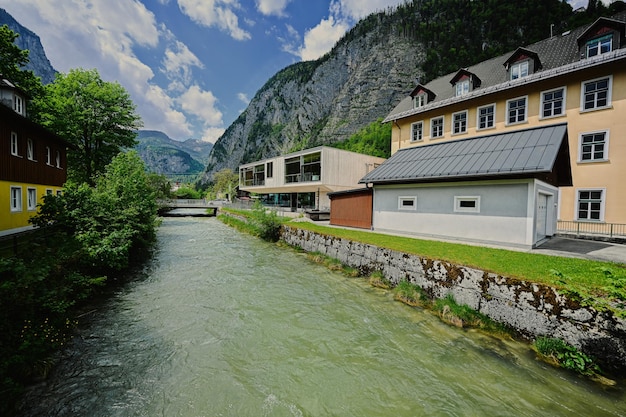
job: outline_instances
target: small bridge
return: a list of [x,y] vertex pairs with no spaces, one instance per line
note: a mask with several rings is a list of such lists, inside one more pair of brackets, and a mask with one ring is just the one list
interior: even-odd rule
[[160,215],[167,217],[204,217],[215,216],[217,215],[218,207],[212,204],[208,201],[204,199],[169,199],[167,200],[158,200],[157,202],[160,208]]

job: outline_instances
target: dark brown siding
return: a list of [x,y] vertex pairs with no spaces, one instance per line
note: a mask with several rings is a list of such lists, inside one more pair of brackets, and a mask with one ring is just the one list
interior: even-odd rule
[[343,194],[339,193],[331,196],[330,224],[332,225],[353,227],[370,229],[372,225],[372,190],[366,189]]
[[[66,143],[58,137],[36,124],[17,114],[5,106],[0,105],[0,180],[56,186],[62,186],[66,180],[67,174]],[[11,131],[18,134],[18,156],[11,155]],[[33,140],[34,156],[33,160],[27,159],[27,139]],[[46,162],[46,147],[50,147],[50,166]],[[56,165],[56,156],[57,150],[60,154],[60,169]]]

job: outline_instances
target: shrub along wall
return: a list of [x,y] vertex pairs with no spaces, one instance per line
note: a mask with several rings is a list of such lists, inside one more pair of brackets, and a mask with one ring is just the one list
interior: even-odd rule
[[542,336],[560,338],[596,359],[602,369],[622,375],[626,374],[626,321],[607,311],[598,311],[589,306],[585,306],[561,293],[556,289],[548,286],[505,277],[475,269],[405,253],[283,225],[281,238],[290,245],[299,247],[308,252],[318,252],[337,259],[346,265],[359,269],[364,276],[380,270],[393,286],[404,280],[420,286],[434,299],[444,298],[449,295],[453,296],[457,303],[464,304],[497,321],[516,329],[522,336],[532,339]]

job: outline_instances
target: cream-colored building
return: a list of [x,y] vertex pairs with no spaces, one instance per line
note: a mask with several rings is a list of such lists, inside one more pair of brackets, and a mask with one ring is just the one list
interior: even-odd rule
[[239,190],[261,195],[264,202],[270,205],[284,207],[293,210],[306,209],[329,210],[330,206],[329,192],[343,191],[363,187],[358,184],[360,179],[383,162],[384,158],[375,157],[325,146],[321,146],[239,166]]
[[436,79],[424,85],[419,84],[383,121],[392,123],[391,155],[401,149],[502,133],[507,133],[566,123],[572,186],[560,187],[557,203],[558,220],[591,223],[626,223],[626,12],[623,12],[610,18],[601,18],[592,24],[564,33]]

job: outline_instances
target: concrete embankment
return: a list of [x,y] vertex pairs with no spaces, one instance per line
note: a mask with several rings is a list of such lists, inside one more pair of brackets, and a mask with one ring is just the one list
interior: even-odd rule
[[451,294],[459,304],[464,304],[490,317],[515,329],[522,335],[530,339],[542,336],[561,338],[588,355],[595,357],[602,368],[608,371],[622,375],[626,374],[626,321],[609,312],[598,311],[589,306],[584,306],[551,287],[510,278],[475,269],[370,245],[292,227],[284,225],[281,237],[290,245],[299,247],[308,252],[318,252],[339,260],[346,265],[356,268],[366,275],[379,270],[394,286],[403,280],[419,285],[433,298],[444,298]]

